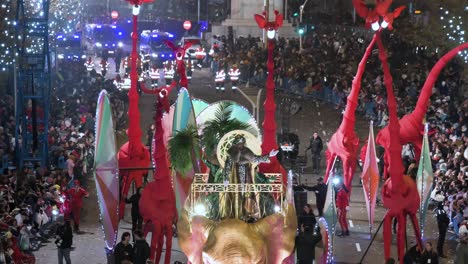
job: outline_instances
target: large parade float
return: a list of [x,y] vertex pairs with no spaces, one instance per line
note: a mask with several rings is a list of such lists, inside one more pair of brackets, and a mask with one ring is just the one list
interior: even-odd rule
[[[147,232],[152,232],[151,257],[159,264],[165,239],[165,264],[170,262],[173,232],[172,226],[177,225],[178,244],[191,263],[291,263],[297,227],[297,222],[292,189],[292,179],[276,158],[278,147],[276,140],[274,64],[273,55],[276,31],[282,25],[283,17],[275,11],[273,22],[268,20],[268,14],[254,16],[258,26],[266,32],[268,57],[267,64],[266,98],[264,104],[264,118],[261,123],[244,107],[233,101],[221,101],[210,103],[190,96],[183,60],[187,46],[179,47],[171,43],[166,43],[174,52],[180,81],[167,86],[150,89],[140,82],[141,91],[154,95],[156,112],[154,117],[155,129],[151,155],[141,143],[140,116],[138,105],[136,62],[137,33],[133,35],[134,43],[132,57],[131,88],[129,92],[129,115],[128,142],[116,154],[110,110],[106,92],[101,93],[98,103],[96,137],[96,180],[106,247],[111,252],[117,237],[119,219],[123,216],[123,201],[133,180],[140,187],[145,169],[154,169],[153,178],[145,187],[140,202],[140,210]],[[328,144],[326,179],[333,177],[340,164],[344,184],[350,189],[358,155],[359,140],[354,131],[355,116],[362,77],[366,63],[375,44],[382,64],[390,118],[389,125],[378,134],[377,141],[385,147],[386,181],[382,189],[382,199],[387,212],[384,218],[384,237],[385,259],[390,259],[391,235],[390,228],[393,217],[398,220],[397,248],[400,262],[403,258],[407,216],[412,222],[419,247],[421,247],[421,235],[416,212],[425,206],[427,198],[416,184],[402,173],[401,149],[402,143],[413,142],[420,150],[423,140],[421,130],[423,117],[428,105],[430,90],[442,68],[461,50],[466,49],[467,44],[458,47],[443,57],[432,70],[423,88],[415,111],[398,121],[392,79],[387,61],[387,52],[381,38],[381,30],[391,29],[393,21],[404,8],[401,7],[389,12],[391,1],[377,1],[375,10],[368,9],[358,0],[353,0],[357,11],[376,32],[361,61],[349,96],[342,123]],[[324,217],[319,221],[324,242],[323,263],[333,262],[333,240],[336,221],[333,184],[329,184]],[[372,223],[378,184],[378,171],[366,169],[375,167],[375,150],[369,146],[363,152],[365,170],[362,177],[369,218]],[[141,0],[133,0],[135,31]],[[175,104],[170,105],[168,98],[176,95]],[[373,135],[368,142],[373,147]]]

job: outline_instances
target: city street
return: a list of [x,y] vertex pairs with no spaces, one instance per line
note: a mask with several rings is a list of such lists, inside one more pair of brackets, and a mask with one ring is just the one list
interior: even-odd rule
[[[302,108],[299,112],[292,116],[282,111],[282,98],[276,98],[278,129],[292,132],[298,134],[301,141],[299,155],[303,154],[309,143],[309,139],[314,132],[318,132],[325,144],[338,127],[341,119],[339,112],[330,106],[320,102],[302,100],[296,99]],[[360,171],[359,168],[354,178],[350,207],[348,215],[351,235],[347,237],[336,237],[333,247],[336,263],[359,263],[371,240],[365,203],[362,188],[359,182]],[[72,264],[97,264],[106,263],[106,257],[104,249],[103,235],[100,229],[98,210],[95,188],[93,178],[88,178],[88,189],[92,195],[85,202],[82,229],[87,232],[82,235],[74,235],[73,245],[74,249],[71,254]],[[250,110],[252,109],[251,103],[238,92],[233,94],[228,83],[225,93],[217,93],[214,86],[214,82],[209,70],[205,68],[201,70],[194,70],[194,77],[189,85],[189,91],[193,97],[199,98],[211,102],[222,100],[232,100],[240,103]],[[143,133],[153,122],[152,112],[154,100],[150,95],[142,95],[140,98],[141,126]],[[383,263],[383,239],[381,228],[362,263]],[[50,264],[57,263],[57,253],[55,245],[51,242],[35,253],[38,264]],[[436,246],[438,237],[437,226],[433,213],[429,212],[425,229],[426,241],[432,241]],[[453,257],[456,244],[454,236],[449,232],[447,238],[445,249],[449,259],[443,259],[442,263],[453,263]],[[362,141],[367,138],[368,130],[368,121],[358,117],[356,128],[358,135]],[[187,260],[180,250],[176,238],[173,243],[172,262],[179,261],[186,264]],[[375,221],[372,236],[379,226],[386,209],[379,204],[376,209]],[[315,184],[317,178],[324,175],[311,174],[307,167],[302,182],[309,186]],[[258,87],[240,85],[240,87],[255,104]],[[130,206],[127,206],[126,218],[120,224],[119,240],[121,232],[130,231]],[[412,244],[415,237],[410,223],[408,223],[407,234],[408,249]],[[314,193],[308,193],[308,202],[315,205],[315,197]],[[107,78],[113,78],[114,68],[112,59],[111,66]],[[316,248],[316,257],[320,258],[322,250],[321,246]],[[396,249],[393,245],[392,254],[396,259]],[[264,100],[262,95],[259,105],[261,109]],[[322,169],[324,166],[324,155],[322,155]],[[96,60],[96,71],[100,72]],[[150,236],[146,240],[150,242]]]

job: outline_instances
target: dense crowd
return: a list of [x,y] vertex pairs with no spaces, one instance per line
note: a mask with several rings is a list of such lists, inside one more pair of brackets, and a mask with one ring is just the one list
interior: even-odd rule
[[[1,234],[0,257],[1,263],[34,263],[34,257],[31,252],[37,250],[44,242],[58,234],[56,243],[66,260],[69,255],[71,244],[69,232],[71,219],[75,233],[80,233],[79,224],[80,213],[82,206],[82,198],[86,197],[87,180],[93,165],[95,115],[97,98],[101,89],[106,89],[110,94],[117,129],[121,129],[126,122],[125,114],[126,95],[116,89],[110,80],[105,80],[94,71],[87,73],[81,61],[63,60],[54,77],[48,139],[49,149],[47,166],[26,163],[21,171],[15,167],[14,158],[15,134],[14,99],[10,96],[5,96],[0,99],[0,112],[2,116],[0,127],[0,156],[2,157],[0,169],[0,230]],[[62,218],[66,221],[55,221]]]

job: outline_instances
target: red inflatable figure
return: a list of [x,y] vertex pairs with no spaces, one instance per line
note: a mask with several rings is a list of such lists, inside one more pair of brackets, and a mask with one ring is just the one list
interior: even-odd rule
[[[450,60],[454,58],[460,51],[468,48],[468,43],[464,43],[453,49],[446,54],[441,58],[439,60],[431,70],[422,88],[414,111],[404,116],[399,120],[400,128],[400,144],[404,145],[410,143],[413,145],[415,152],[415,159],[419,161],[422,146],[423,134],[423,123],[429,104],[429,100],[432,93],[432,89],[440,73]],[[389,145],[390,135],[389,128],[386,127],[377,134],[376,142],[387,150]],[[384,155],[385,164],[384,175],[386,176],[388,168],[388,157]]]
[[[263,141],[261,146],[262,150],[262,155],[267,155],[272,150],[279,149],[276,140],[276,127],[275,115],[276,105],[274,97],[275,84],[274,81],[274,62],[273,58],[274,44],[274,40],[277,29],[283,25],[283,16],[279,12],[275,10],[275,14],[276,16],[274,21],[270,21],[265,17],[265,13],[262,15],[255,14],[255,19],[259,27],[259,28],[267,30],[267,35],[268,39],[267,46],[268,50],[267,69],[268,74],[266,84],[266,98],[264,104],[264,120],[262,125],[263,127]],[[270,163],[263,163],[259,165],[260,171],[264,173],[282,173],[283,177],[283,184],[287,184],[287,176],[286,172],[277,159],[275,155],[274,157],[270,157]]]
[[88,193],[84,188],[80,187],[80,184],[78,180],[74,180],[74,187],[68,190],[68,194],[70,198],[71,204],[71,212],[73,217],[74,225],[74,230],[75,232],[79,232],[80,215],[82,207],[83,207],[83,197],[89,197]]
[[383,229],[384,242],[385,260],[390,259],[391,240],[392,236],[391,229],[393,219],[396,218],[397,222],[397,246],[400,263],[403,263],[403,258],[405,253],[406,235],[406,219],[408,215],[412,223],[419,248],[422,248],[421,236],[418,221],[416,215],[420,205],[420,198],[415,181],[408,176],[404,174],[404,170],[401,157],[402,147],[399,136],[400,126],[397,116],[396,103],[393,91],[393,83],[387,61],[387,56],[380,38],[380,32],[377,32],[378,37],[377,42],[379,49],[379,55],[384,73],[384,82],[387,92],[387,98],[389,117],[389,131],[392,136],[389,141],[388,155],[389,169],[389,178],[386,180],[382,189],[382,198],[383,204],[388,210],[384,218],[384,231]]
[[358,97],[361,86],[361,81],[365,68],[366,64],[376,40],[375,34],[372,40],[366,50],[364,55],[359,64],[357,72],[352,84],[352,88],[350,93],[347,98],[347,104],[343,115],[343,119],[341,125],[329,141],[326,153],[327,165],[324,179],[326,183],[330,175],[329,175],[336,157],[339,157],[343,163],[343,171],[344,183],[347,189],[351,192],[351,185],[353,176],[356,168],[359,143],[359,139],[354,131],[355,117],[355,112],[358,105]]
[[152,232],[150,257],[155,263],[159,263],[162,252],[162,246],[165,236],[166,240],[166,245],[165,264],[170,263],[173,231],[172,227],[177,218],[177,213],[174,192],[172,188],[171,175],[167,154],[167,149],[163,142],[163,137],[164,131],[162,125],[162,117],[164,112],[168,112],[170,107],[168,97],[172,89],[176,86],[177,82],[172,82],[171,86],[167,88],[161,88],[153,90],[149,90],[142,84],[141,88],[143,92],[157,95],[156,98],[155,132],[153,140],[153,157],[155,169],[154,181],[147,184],[143,191],[139,204],[140,212],[146,224],[145,230]]
[[186,43],[183,47],[179,47],[174,44],[173,42],[165,40],[164,42],[168,47],[172,49],[173,52],[176,59],[177,67],[177,73],[179,74],[180,78],[179,83],[181,87],[183,87],[187,88],[188,86],[188,82],[185,69],[184,58],[187,50],[191,45],[192,47],[192,43]]

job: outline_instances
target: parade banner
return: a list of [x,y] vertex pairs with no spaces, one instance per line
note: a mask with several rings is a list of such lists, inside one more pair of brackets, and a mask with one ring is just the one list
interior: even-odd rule
[[369,227],[370,232],[372,232],[375,214],[376,200],[378,192],[379,182],[379,174],[375,146],[373,126],[373,122],[371,121],[369,130],[369,134],[366,153],[361,177],[363,190],[366,203],[367,213],[368,213]]
[[[326,231],[327,236],[324,240],[324,246],[326,246],[326,250],[327,254],[325,259],[325,263],[331,263],[333,258],[333,248],[335,232],[335,229],[337,221],[337,213],[335,199],[335,192],[333,180],[333,174],[328,177],[327,187],[327,191],[326,198],[324,206],[324,218],[326,222],[325,226],[327,230]],[[331,170],[332,173],[335,169],[336,157],[335,161]]]
[[96,129],[95,152],[94,162],[95,166],[94,177],[95,180],[99,205],[102,229],[104,233],[104,238],[107,249],[112,250],[116,244],[119,220],[119,187],[118,164],[113,123],[111,106],[107,92],[103,89],[99,95],[96,114]]
[[420,216],[421,230],[422,238],[424,235],[424,228],[426,217],[427,210],[433,183],[433,173],[431,161],[431,157],[429,149],[428,132],[428,127],[426,123],[422,147],[422,153],[420,158],[418,170],[416,179],[418,191],[420,196]]

